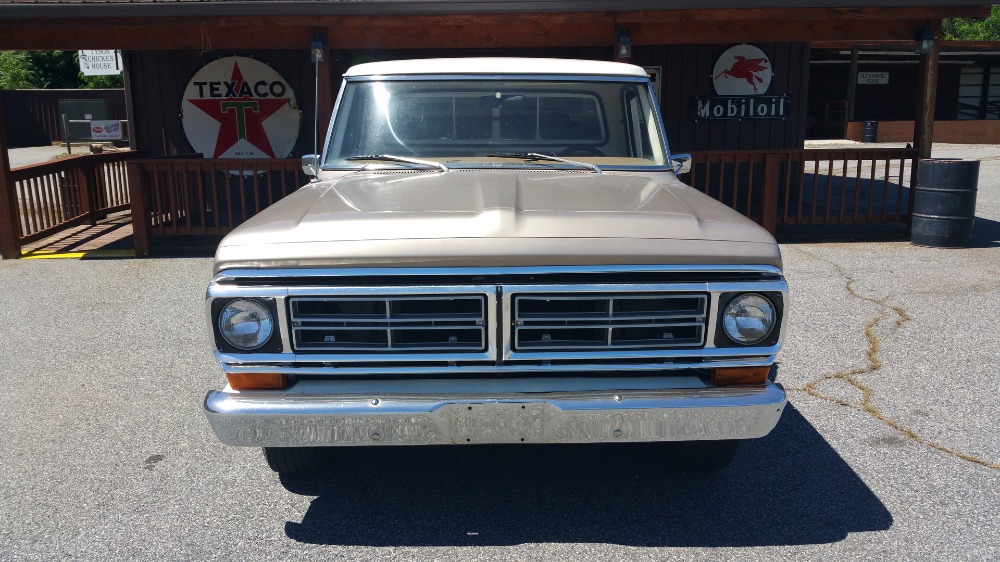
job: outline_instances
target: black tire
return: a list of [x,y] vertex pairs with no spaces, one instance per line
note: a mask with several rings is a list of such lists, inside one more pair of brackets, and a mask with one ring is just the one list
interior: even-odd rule
[[705,441],[686,441],[669,443],[670,451],[670,463],[674,469],[687,472],[703,472],[720,470],[729,466],[737,453],[739,448],[740,440],[707,440]]
[[263,447],[263,454],[270,468],[281,475],[296,477],[308,476],[317,473],[325,466],[326,457],[324,448],[310,447]]

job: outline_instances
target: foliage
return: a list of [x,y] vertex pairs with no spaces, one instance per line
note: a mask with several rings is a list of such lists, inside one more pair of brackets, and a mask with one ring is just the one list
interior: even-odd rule
[[84,76],[79,70],[78,55],[76,51],[0,51],[0,89],[26,89],[31,88],[52,89],[101,88],[123,88],[123,81],[121,75],[103,76]]
[[81,74],[82,83],[80,87],[88,89],[119,89],[124,88],[123,78],[121,74],[113,75],[85,76]]
[[20,89],[32,87],[32,80],[28,66],[27,57],[28,52],[22,51],[0,51],[0,89]]
[[982,19],[955,18],[943,20],[943,34],[945,39],[954,40],[979,41],[1000,41],[1000,6],[993,6],[989,17]]

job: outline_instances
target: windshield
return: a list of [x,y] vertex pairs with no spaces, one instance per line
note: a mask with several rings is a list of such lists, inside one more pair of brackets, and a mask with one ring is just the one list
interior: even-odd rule
[[[664,167],[666,150],[645,81],[471,80],[420,79],[383,81],[347,81],[326,152],[325,168],[358,168],[364,165],[357,157],[389,155],[442,162],[449,167],[502,167],[517,166],[574,167],[554,160],[526,159],[520,163],[510,155],[534,153],[585,162],[607,168]],[[377,164],[392,167],[401,164],[383,160]]]

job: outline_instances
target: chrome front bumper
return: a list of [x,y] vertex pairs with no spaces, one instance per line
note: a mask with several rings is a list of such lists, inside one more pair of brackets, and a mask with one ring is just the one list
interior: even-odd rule
[[216,435],[225,444],[247,446],[329,446],[536,443],[579,443],[742,439],[763,437],[775,427],[787,400],[782,386],[775,384],[747,387],[679,387],[676,377],[627,379],[600,384],[577,379],[564,390],[552,391],[553,380],[517,379],[506,381],[377,381],[379,392],[361,386],[338,386],[344,393],[321,392],[323,382],[300,383],[287,392],[210,392],[205,399],[205,412]]

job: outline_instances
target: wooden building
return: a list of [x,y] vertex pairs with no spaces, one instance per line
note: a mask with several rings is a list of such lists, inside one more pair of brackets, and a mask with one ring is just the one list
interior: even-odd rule
[[[646,67],[655,78],[672,151],[695,153],[695,168],[689,182],[776,231],[791,225],[906,221],[908,213],[903,194],[917,157],[929,155],[939,43],[932,40],[920,60],[913,151],[858,154],[803,151],[808,115],[810,52],[812,42],[905,42],[912,48],[916,38],[938,35],[942,17],[986,17],[990,8],[976,0],[811,0],[552,0],[479,2],[456,0],[309,1],[305,0],[202,1],[60,0],[0,0],[0,49],[121,49],[124,53],[132,148],[126,181],[135,224],[137,251],[144,253],[152,236],[221,234],[300,184],[297,156],[314,151],[313,122],[325,130],[343,71],[355,62],[404,58],[467,56],[534,56],[622,60]],[[227,56],[263,62],[281,77],[281,91],[292,90],[302,119],[286,153],[235,159],[219,145],[215,151],[196,148],[185,122],[185,92],[195,84],[204,91],[209,82],[193,78],[210,64]],[[0,187],[0,240],[5,258],[17,256],[19,244],[51,232],[64,222],[86,220],[114,204],[103,181],[110,173],[102,168],[73,177],[81,190],[75,210],[32,225],[17,208],[43,200],[24,171],[9,172],[5,162]],[[770,85],[758,92],[760,112],[720,108],[716,66],[724,53],[741,44],[763,52],[769,63]],[[854,172],[854,191],[818,188],[819,175],[845,177]],[[859,187],[865,161],[874,171],[866,188]],[[884,196],[876,205],[875,188],[885,185]],[[323,62],[313,63],[316,48]]]
[[[846,138],[861,142],[865,123],[874,123],[875,142],[912,142],[920,78],[919,55],[915,54],[912,42],[889,42],[872,43],[818,42],[813,44],[810,67],[807,138]],[[1000,42],[943,41],[941,45],[934,119],[934,142],[1000,144]]]

